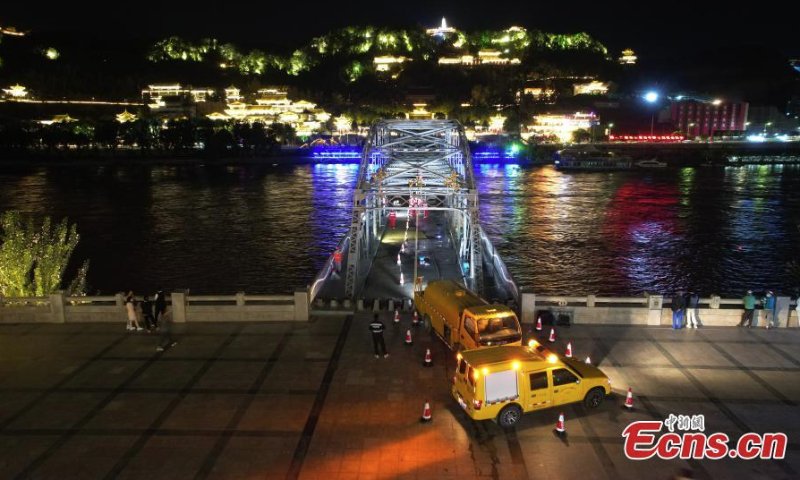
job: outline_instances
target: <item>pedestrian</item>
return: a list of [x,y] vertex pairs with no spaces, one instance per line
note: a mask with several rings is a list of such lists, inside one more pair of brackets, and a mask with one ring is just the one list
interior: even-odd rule
[[684,302],[684,298],[682,292],[680,291],[675,295],[674,295],[671,302],[672,318],[672,329],[677,330],[681,329],[683,321]]
[[145,321],[148,333],[151,333],[155,328],[155,320],[153,314],[153,304],[150,300],[150,296],[145,294],[141,303],[140,306],[143,318]]
[[127,312],[128,323],[127,324],[127,331],[140,331],[144,329],[139,326],[136,316],[134,300],[134,295],[132,291],[129,291],[125,298],[125,304]]
[[698,323],[699,303],[699,295],[694,292],[690,292],[688,296],[687,307],[687,315],[686,320],[687,324],[687,328],[693,328],[697,329],[699,327]]
[[396,219],[396,212],[392,209],[389,214],[389,221],[391,229],[393,230],[395,229]]
[[748,290],[746,295],[743,297],[744,311],[741,321],[738,326],[741,327],[746,326],[751,329],[754,314],[755,302],[755,298],[753,294],[752,290]]
[[162,287],[158,286],[154,301],[155,307],[154,319],[155,323],[155,329],[158,330],[160,323],[160,317],[166,312],[167,308],[166,297],[164,293]]
[[339,248],[337,247],[334,252],[333,255],[333,260],[335,272],[338,274],[341,270],[342,260],[342,254]]
[[170,348],[178,344],[174,339],[173,334],[173,324],[171,311],[165,306],[165,307],[160,316],[160,325],[161,335],[159,344],[156,350],[158,352],[163,352],[166,348]]
[[387,358],[389,355],[385,345],[383,334],[385,328],[384,324],[380,321],[379,314],[375,314],[372,322],[370,323],[369,328],[372,334],[373,345],[374,349],[375,358],[379,358],[380,351],[384,352],[382,357]]
[[763,299],[762,298],[763,313],[766,326],[766,330],[772,328],[774,322],[776,322],[775,327],[779,326],[775,320],[775,314],[776,300],[771,291],[768,291]]

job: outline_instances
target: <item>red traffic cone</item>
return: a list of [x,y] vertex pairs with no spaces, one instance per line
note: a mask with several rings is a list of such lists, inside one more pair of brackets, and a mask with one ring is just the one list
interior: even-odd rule
[[555,429],[558,434],[564,434],[566,430],[565,429],[564,413],[562,411],[559,415],[557,424],[556,429]]
[[629,409],[632,409],[633,407],[632,389],[629,386],[629,388],[624,406]]
[[565,356],[568,358],[572,358],[572,351],[571,342],[568,342],[567,344]]
[[554,328],[551,328],[551,330],[549,338],[549,342],[555,342],[555,333]]
[[411,346],[413,343],[411,335],[411,330],[409,329],[408,328],[405,340],[405,345]]
[[427,347],[426,352],[423,364],[424,367],[432,367],[433,365],[430,349],[428,348]]
[[587,364],[591,365],[591,360],[589,356],[587,356],[585,362],[585,364]]
[[413,315],[412,324],[415,326],[419,325],[418,311],[414,310]]
[[536,331],[541,331],[542,329],[541,317],[540,316],[537,320],[536,327]]
[[395,322],[393,323],[399,323],[400,321],[399,311],[397,310],[395,310],[394,317],[393,321]]
[[432,420],[431,410],[428,399],[425,403],[424,405],[423,412],[422,416],[420,420],[422,422],[427,422]]

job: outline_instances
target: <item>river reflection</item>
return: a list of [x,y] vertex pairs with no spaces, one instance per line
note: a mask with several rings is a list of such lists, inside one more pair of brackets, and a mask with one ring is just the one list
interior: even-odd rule
[[[768,166],[666,170],[662,172],[561,173],[550,167],[522,168],[516,165],[478,165],[475,170],[481,196],[481,220],[519,283],[545,294],[639,294],[644,291],[670,292],[680,288],[738,296],[746,288],[786,291],[795,286],[784,265],[798,255],[800,212],[800,168]],[[77,223],[82,237],[75,260],[91,259],[89,280],[94,290],[107,293],[129,289],[152,291],[156,284],[205,293],[257,292],[282,293],[306,285],[348,227],[357,165],[324,165],[287,167],[245,166],[180,166],[90,167],[6,170],[0,174],[0,210],[15,209],[37,216],[69,217]]]

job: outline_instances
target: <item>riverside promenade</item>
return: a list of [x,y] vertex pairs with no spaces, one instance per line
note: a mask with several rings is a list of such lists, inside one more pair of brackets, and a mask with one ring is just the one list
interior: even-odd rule
[[[410,314],[404,311],[400,325],[392,324],[390,312],[382,312],[390,358],[374,360],[367,325],[372,313],[314,318],[307,322],[234,323],[189,323],[178,326],[178,345],[162,353],[155,352],[156,336],[124,332],[123,320],[115,324],[0,324],[0,478],[7,479],[464,479],[495,478],[667,479],[681,468],[692,469],[695,478],[797,479],[800,465],[800,331],[713,327],[675,332],[665,327],[580,325],[558,329],[554,351],[563,351],[565,341],[571,341],[576,357],[590,356],[613,380],[614,397],[592,412],[579,405],[565,407],[567,438],[553,435],[558,410],[546,410],[525,415],[516,430],[504,431],[492,422],[475,423],[466,418],[448,392],[455,360],[440,342],[413,328],[414,346],[403,346],[403,337],[410,324]],[[722,431],[736,438],[743,432],[785,432],[789,437],[786,460],[630,461],[623,456],[621,431],[633,420],[664,419],[670,414],[705,415],[706,433]],[[621,410],[621,394],[633,387],[635,411]],[[424,400],[431,400],[434,421],[423,425],[419,421]],[[421,367],[425,348],[433,351],[434,368]]]

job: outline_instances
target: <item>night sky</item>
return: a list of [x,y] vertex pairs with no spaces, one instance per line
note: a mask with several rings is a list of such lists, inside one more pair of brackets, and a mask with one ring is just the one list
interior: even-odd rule
[[193,2],[163,1],[135,2],[59,2],[46,8],[31,8],[31,2],[5,2],[0,13],[0,25],[11,25],[44,33],[89,33],[102,38],[112,34],[119,42],[148,40],[174,34],[190,37],[213,37],[250,46],[271,46],[302,43],[312,37],[346,25],[365,24],[405,27],[437,25],[443,15],[452,26],[466,30],[500,28],[516,25],[563,33],[585,31],[595,36],[614,52],[626,47],[634,48],[640,54],[673,55],[676,50],[735,48],[746,45],[772,46],[789,56],[800,55],[800,37],[795,33],[794,17],[784,7],[754,4],[740,6],[739,2],[583,2],[579,1],[559,2],[487,0],[483,1],[350,1],[308,2],[274,1],[246,2],[229,0],[209,3],[197,0]]

